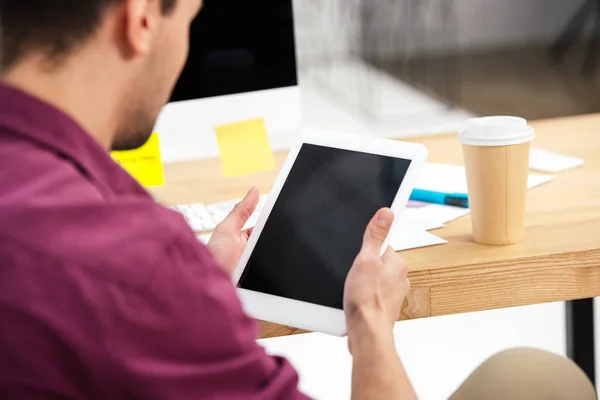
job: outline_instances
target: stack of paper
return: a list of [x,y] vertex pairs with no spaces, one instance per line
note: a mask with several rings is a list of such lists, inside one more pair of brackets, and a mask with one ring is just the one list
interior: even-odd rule
[[[402,222],[392,240],[392,247],[397,251],[446,243],[446,241],[426,231],[443,227],[447,223],[470,213],[469,209],[442,205],[430,204],[420,207],[410,207],[406,208],[402,217]],[[422,189],[447,193],[467,193],[467,185],[465,168],[461,166],[433,163],[427,163],[414,186]],[[553,180],[553,176],[530,174],[528,184],[529,189]]]

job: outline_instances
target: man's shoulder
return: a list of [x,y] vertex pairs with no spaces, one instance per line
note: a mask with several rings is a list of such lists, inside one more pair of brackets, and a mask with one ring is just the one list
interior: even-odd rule
[[101,198],[101,193],[93,183],[85,178],[81,169],[67,157],[53,151],[49,151],[38,144],[33,143],[22,138],[5,135],[0,129],[0,189],[0,207],[10,203],[39,202],[52,202],[61,197],[96,199]]
[[46,254],[49,258],[61,259],[69,263],[101,264],[107,267],[121,265],[140,265],[157,262],[159,257],[163,257],[169,246],[189,247],[201,257],[205,255],[191,230],[181,215],[157,203],[147,194],[142,191],[134,191],[130,194],[107,194],[106,188],[99,186],[70,160],[61,158],[59,154],[46,151],[25,141],[0,135],[0,143],[4,146],[0,151],[0,166],[5,165],[0,174],[0,252],[11,252],[13,248],[30,249],[32,253]]

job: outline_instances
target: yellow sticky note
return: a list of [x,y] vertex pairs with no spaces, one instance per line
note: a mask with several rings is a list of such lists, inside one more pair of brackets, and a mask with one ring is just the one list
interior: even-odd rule
[[163,164],[161,160],[159,137],[157,133],[153,133],[145,144],[138,149],[125,151],[114,151],[110,153],[113,159],[118,163],[143,186],[148,187],[164,185],[164,177]]
[[271,170],[275,168],[275,160],[269,142],[265,125],[264,119],[256,119],[220,126],[215,128],[221,155],[221,163],[223,172],[226,177],[233,177]]

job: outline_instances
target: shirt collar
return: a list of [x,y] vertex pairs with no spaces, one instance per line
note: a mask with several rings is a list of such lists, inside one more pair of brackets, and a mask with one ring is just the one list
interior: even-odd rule
[[43,101],[6,84],[0,83],[0,126],[5,131],[35,144],[57,154],[73,163],[104,192],[116,194],[148,194],[141,186],[114,162],[105,149],[75,121],[63,112]]

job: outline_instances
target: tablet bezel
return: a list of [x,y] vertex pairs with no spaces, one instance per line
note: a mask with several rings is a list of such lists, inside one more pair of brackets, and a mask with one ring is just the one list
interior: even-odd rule
[[[382,255],[388,247],[390,238],[401,217],[417,178],[427,158],[428,152],[424,145],[357,135],[343,134],[324,130],[304,129],[301,134],[299,142],[291,149],[266,202],[235,270],[233,276],[234,284],[238,284],[255,246],[301,149],[304,144],[308,144],[404,159],[411,161],[408,169],[391,207],[396,217],[389,234],[381,250]],[[346,324],[343,310],[259,292],[238,288],[238,292],[246,312],[254,318],[308,330],[342,336],[346,334]]]

